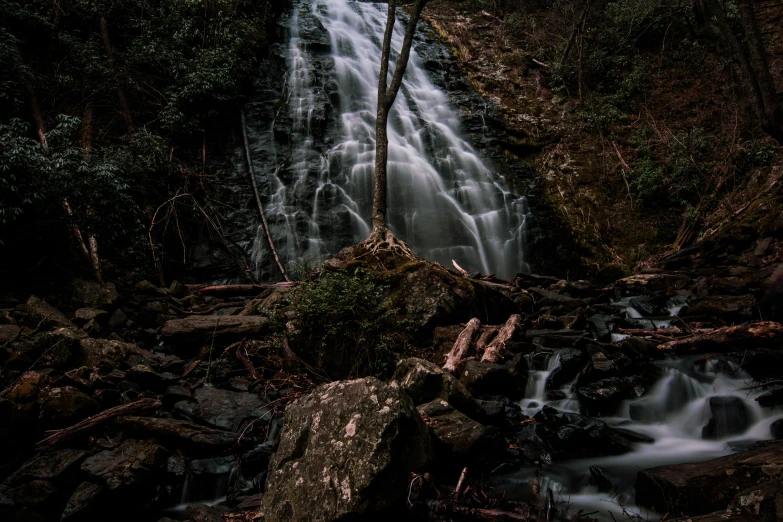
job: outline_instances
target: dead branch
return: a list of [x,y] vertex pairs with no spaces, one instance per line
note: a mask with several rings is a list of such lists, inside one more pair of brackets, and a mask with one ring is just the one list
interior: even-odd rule
[[455,515],[470,520],[505,521],[514,521],[535,522],[537,518],[531,515],[526,515],[494,509],[484,509],[471,507],[451,501],[437,500],[432,500],[425,503],[428,509],[432,515]]
[[458,480],[454,493],[454,499],[457,500],[461,494],[464,488],[466,479],[467,477],[468,469],[466,466],[462,471]]
[[476,350],[478,354],[483,354],[491,341],[496,337],[500,329],[500,326],[487,326],[482,329],[482,333],[476,343]]
[[244,143],[249,174],[252,184],[256,201],[260,215],[264,231],[268,245],[279,269],[285,281],[290,281],[283,265],[281,262],[274,244],[266,217],[260,194],[255,177],[255,172],[251,158],[246,126],[244,109],[240,113]]
[[452,263],[455,269],[463,276],[467,278],[469,278],[470,277],[468,272],[464,269],[458,265],[456,261],[452,259]]
[[459,335],[454,345],[448,355],[446,362],[443,367],[447,371],[452,372],[456,372],[458,366],[461,361],[468,353],[474,339],[481,327],[481,322],[478,318],[474,318],[469,321],[464,329]]
[[482,362],[497,363],[504,357],[507,351],[506,346],[512,339],[517,332],[522,328],[522,320],[520,315],[514,313],[500,329],[497,335],[487,347],[481,360]]
[[36,445],[36,449],[40,450],[48,446],[54,446],[74,436],[88,432],[94,428],[104,424],[108,421],[117,417],[133,412],[137,412],[142,410],[158,408],[163,404],[160,401],[149,398],[144,398],[129,404],[126,404],[111,408],[67,428],[55,432],[51,435],[40,441]]
[[241,296],[256,295],[265,289],[274,288],[284,288],[296,286],[296,282],[282,282],[280,283],[248,284],[220,285],[185,285],[191,290],[195,290],[201,293],[201,294],[226,297],[231,296]]
[[244,346],[240,345],[236,350],[236,355],[237,357],[250,374],[254,381],[259,382],[261,378],[257,371],[245,353],[243,353],[245,350]]

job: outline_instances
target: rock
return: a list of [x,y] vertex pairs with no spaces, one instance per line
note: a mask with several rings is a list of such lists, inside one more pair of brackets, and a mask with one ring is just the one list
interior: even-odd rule
[[128,319],[127,315],[123,311],[122,309],[118,308],[112,314],[108,321],[108,325],[112,327],[118,327],[123,326],[127,323]]
[[169,293],[174,297],[180,299],[188,295],[188,290],[186,286],[182,283],[180,281],[174,280],[171,284],[169,288]]
[[482,407],[456,378],[431,362],[416,358],[410,358],[400,361],[397,365],[393,379],[398,382],[411,398],[416,406],[438,399],[443,399],[458,410],[475,420],[482,420],[484,412]]
[[22,375],[10,389],[4,393],[2,397],[14,403],[18,414],[27,415],[33,411],[37,417],[38,406],[37,401],[39,397],[42,387],[48,382],[48,378],[42,373],[32,371],[28,371]]
[[729,503],[738,493],[771,480],[779,481],[783,476],[783,443],[774,443],[758,449],[702,462],[656,467],[640,471],[637,475],[636,484],[636,501],[639,505],[651,508],[659,512],[666,512],[675,517],[682,515],[693,516],[704,515],[725,509]]
[[667,273],[637,274],[619,280],[614,283],[615,287],[626,292],[626,295],[633,295],[645,293],[662,292],[669,294],[674,294],[679,290],[685,287],[690,281],[689,276]]
[[521,399],[524,394],[527,378],[527,361],[521,353],[514,357],[507,365],[495,364],[472,360],[466,362],[460,372],[459,380],[473,396],[505,396],[511,399]]
[[191,398],[191,393],[188,389],[178,385],[168,387],[162,398],[163,404],[168,408],[172,408],[178,401],[186,400]]
[[225,510],[218,507],[213,507],[201,504],[199,505],[191,505],[186,508],[186,513],[191,522],[224,522],[223,516],[222,516]]
[[82,461],[88,455],[84,451],[72,449],[65,449],[57,451],[39,454],[26,462],[17,470],[5,480],[3,486],[13,486],[33,480],[44,480],[58,482],[66,482],[73,476]]
[[429,403],[416,407],[422,418],[432,431],[438,461],[450,467],[452,465],[461,466],[477,464],[490,465],[483,453],[490,444],[490,430],[455,409],[442,399],[437,399]]
[[71,386],[53,388],[41,405],[40,414],[41,426],[46,430],[53,430],[66,428],[99,412],[100,408],[96,401],[84,393]]
[[174,412],[191,420],[215,428],[238,432],[249,422],[260,418],[271,419],[271,408],[265,408],[263,403],[256,394],[224,390],[212,387],[202,387],[197,390],[191,400],[178,402],[174,407]]
[[258,511],[262,504],[264,495],[262,492],[258,494],[253,495],[246,497],[241,497],[241,500],[237,506],[237,509],[241,511]]
[[585,414],[592,416],[608,415],[616,413],[623,400],[637,399],[643,395],[647,388],[642,378],[633,376],[631,377],[612,377],[600,380],[586,386],[577,388],[577,396]]
[[387,385],[373,377],[349,381],[336,382],[320,386],[309,395],[295,400],[286,407],[284,426],[279,447],[271,460],[263,506],[266,522],[298,520],[317,521],[330,521],[352,516],[369,516],[404,502],[407,496],[410,473],[425,468],[431,459],[432,451],[428,430],[405,391],[394,381]]
[[116,367],[120,365],[130,353],[131,353],[137,348],[134,344],[110,340],[86,338],[80,341],[80,366],[94,367],[104,362],[111,366]]
[[553,370],[548,379],[546,385],[547,389],[558,389],[572,382],[584,367],[587,361],[587,358],[583,351],[572,348],[568,348],[558,352],[559,363],[557,367]]
[[54,508],[58,500],[59,492],[56,486],[50,482],[45,480],[34,480],[24,483],[12,489],[8,490],[8,495],[14,500],[15,504],[42,511],[48,511]]
[[586,301],[552,291],[543,289],[538,287],[532,287],[528,290],[532,293],[536,294],[541,298],[536,303],[539,308],[543,306],[561,306],[570,309],[586,306]]
[[85,459],[80,468],[93,480],[106,485],[111,495],[111,500],[120,506],[138,511],[145,511],[154,500],[160,473],[164,471],[167,462],[168,452],[165,448],[148,440],[140,441],[129,439],[113,450],[106,450]]
[[74,326],[67,318],[64,314],[43,300],[33,295],[28,300],[25,305],[21,305],[19,309],[26,317],[29,322],[37,327],[39,325],[50,327],[72,327]]
[[92,308],[81,308],[75,311],[74,321],[76,324],[83,327],[90,321],[94,321],[102,325],[106,325],[109,319],[109,313],[103,310]]
[[778,419],[771,424],[770,429],[771,436],[775,439],[783,439],[783,419]]
[[115,425],[120,429],[135,437],[153,438],[172,448],[180,448],[194,454],[214,454],[229,449],[237,443],[237,437],[235,433],[206,427],[188,421],[172,419],[128,416],[115,419]]
[[50,332],[45,332],[35,337],[35,341],[36,347],[41,351],[41,359],[49,366],[57,368],[62,367],[72,360],[74,354],[78,353],[81,340],[88,338],[87,333],[82,330],[72,327],[63,327]]
[[10,343],[16,340],[21,332],[21,328],[19,326],[12,324],[2,324],[0,327],[0,344]]
[[177,377],[169,373],[158,373],[148,366],[143,364],[137,364],[128,370],[127,375],[127,379],[132,382],[139,384],[142,388],[151,390],[157,392],[161,392],[179,380]]
[[74,305],[79,307],[96,308],[103,308],[112,306],[119,301],[119,295],[113,283],[106,283],[100,284],[94,281],[80,280],[74,280],[72,283],[73,291],[71,300]]
[[702,431],[702,438],[707,439],[717,439],[742,433],[746,430],[749,425],[751,418],[751,414],[746,404],[740,397],[730,396],[722,396],[718,397],[710,397],[709,404],[712,416]]
[[726,511],[732,513],[746,516],[748,520],[759,522],[775,522],[781,518],[777,515],[783,512],[783,495],[781,495],[781,483],[777,480],[772,480],[752,487],[738,493],[734,498]]
[[576,414],[569,413],[561,414],[553,408],[546,406],[533,417],[538,424],[534,428],[536,437],[552,450],[552,456],[557,459],[617,455],[632,451],[633,447],[632,442],[600,420]]
[[78,486],[69,499],[61,516],[61,521],[66,521],[83,520],[95,513],[97,506],[107,490],[102,485],[85,481]]
[[268,329],[269,319],[263,316],[224,316],[207,315],[203,316],[191,316],[166,322],[161,332],[165,339],[179,349],[197,348],[214,338],[214,343],[218,346],[224,346],[242,339],[256,337],[266,333]]
[[756,300],[752,294],[738,296],[711,296],[692,300],[684,316],[695,316],[718,317],[725,320],[748,320],[753,314],[753,308],[756,307]]

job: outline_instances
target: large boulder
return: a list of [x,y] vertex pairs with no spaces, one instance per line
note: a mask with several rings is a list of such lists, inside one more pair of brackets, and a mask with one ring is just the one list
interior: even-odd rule
[[572,382],[584,367],[587,361],[587,356],[583,351],[575,348],[567,348],[558,352],[558,365],[552,372],[548,378],[546,385],[547,389],[558,389]]
[[431,362],[417,358],[408,358],[399,362],[396,368],[393,380],[397,381],[408,394],[416,406],[430,402],[436,399],[443,399],[455,408],[475,420],[482,420],[485,415],[484,409],[468,391],[462,383],[449,373]]
[[77,279],[72,282],[73,293],[71,299],[72,304],[76,307],[94,308],[98,309],[112,306],[118,302],[120,297],[113,283],[98,283],[94,281],[82,280]]
[[115,367],[119,366],[129,355],[139,348],[136,345],[119,341],[103,339],[99,339],[85,338],[80,341],[80,356],[79,365],[91,367],[97,366],[102,363]]
[[271,408],[265,408],[263,403],[256,394],[245,392],[238,392],[209,387],[203,387],[198,389],[192,399],[180,401],[174,406],[174,413],[190,420],[214,428],[237,432],[250,422],[260,418],[271,420]]
[[229,316],[206,315],[202,316],[190,316],[183,319],[167,320],[161,332],[165,339],[179,349],[185,349],[200,348],[204,343],[213,342],[218,346],[223,346],[242,339],[260,336],[268,332],[269,319],[262,316]]
[[491,449],[492,436],[495,430],[486,427],[463,414],[440,398],[417,408],[426,424],[430,427],[434,440],[437,457],[440,464],[449,467],[478,464],[485,465],[490,465],[486,452]]
[[774,443],[755,450],[702,462],[663,466],[643,470],[638,473],[636,481],[636,500],[638,504],[675,517],[682,515],[691,516],[706,515],[719,510],[724,510],[738,493],[771,480],[780,481],[783,477],[783,443]]
[[267,522],[290,521],[328,521],[380,512],[402,503],[406,497],[410,473],[424,468],[432,458],[432,445],[428,430],[407,394],[396,381],[386,384],[373,377],[349,381],[340,381],[321,386],[307,396],[297,399],[287,406],[280,444],[270,463],[263,511]]
[[111,499],[123,507],[131,508],[135,511],[144,511],[154,502],[159,480],[167,462],[168,450],[150,440],[140,441],[129,439],[113,450],[105,450],[85,459],[80,468],[92,481],[106,486],[111,495]]
[[16,486],[23,483],[35,480],[42,480],[58,482],[64,482],[69,480],[74,476],[80,464],[88,454],[84,451],[72,449],[65,449],[57,451],[39,454],[26,462],[17,470],[5,480],[2,486]]

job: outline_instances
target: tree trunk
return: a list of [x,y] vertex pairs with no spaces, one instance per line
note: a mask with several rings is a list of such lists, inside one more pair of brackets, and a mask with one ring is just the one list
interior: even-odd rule
[[387,87],[393,30],[396,19],[396,0],[389,0],[388,7],[387,23],[383,41],[379,79],[378,100],[376,126],[376,149],[374,191],[372,215],[372,231],[370,237],[375,240],[385,240],[388,225],[387,218],[388,193],[387,184],[388,142],[387,126],[389,114],[401,86],[403,77],[409,60],[412,43],[416,28],[422,11],[429,0],[417,0],[412,12],[391,84]]

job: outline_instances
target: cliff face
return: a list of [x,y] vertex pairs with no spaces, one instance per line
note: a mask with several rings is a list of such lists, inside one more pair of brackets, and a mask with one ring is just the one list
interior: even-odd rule
[[[592,2],[587,12],[579,1],[554,4],[436,0],[427,7],[427,20],[451,46],[462,74],[485,98],[499,105],[502,120],[511,129],[504,152],[508,162],[526,161],[535,167],[540,189],[553,218],[546,230],[561,237],[553,243],[567,245],[571,238],[579,247],[568,250],[578,258],[586,272],[610,274],[653,265],[665,254],[732,232],[758,239],[782,234],[783,222],[780,192],[781,148],[762,131],[742,90],[742,75],[733,69],[721,44],[698,31],[690,6],[681,12],[665,11],[655,3],[623,2]],[[783,5],[760,1],[756,11],[775,85],[783,85],[783,39],[777,29],[783,19]]]

